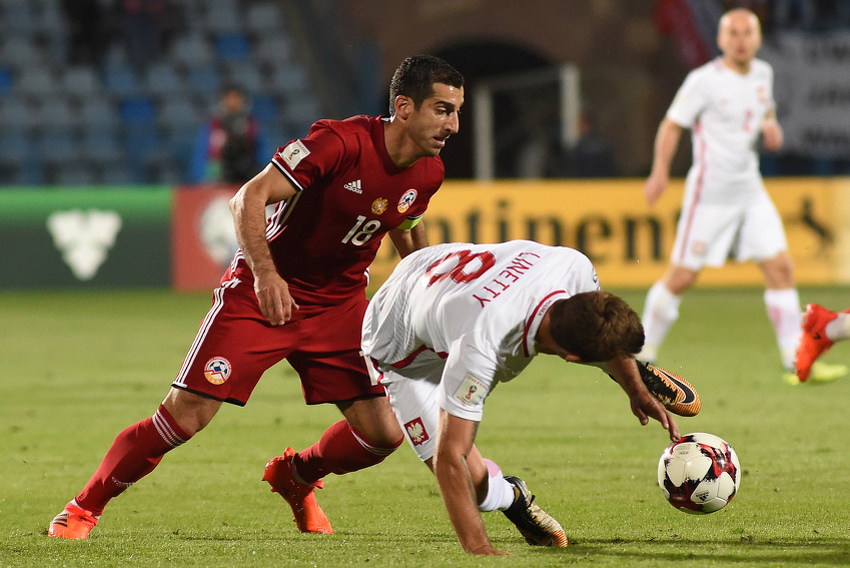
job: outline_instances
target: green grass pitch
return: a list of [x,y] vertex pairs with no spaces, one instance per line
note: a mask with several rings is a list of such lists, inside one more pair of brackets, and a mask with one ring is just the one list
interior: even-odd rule
[[[305,407],[296,376],[284,364],[267,372],[246,408],[225,406],[209,427],[184,446],[166,456],[158,469],[111,503],[89,541],[61,541],[45,537],[47,523],[87,481],[118,431],[152,414],[166,392],[209,305],[210,295],[161,291],[0,293],[0,457],[0,567],[81,566],[296,566],[429,567],[458,566],[729,567],[850,566],[850,453],[846,440],[850,425],[850,377],[828,384],[784,385],[776,349],[759,290],[695,290],[686,297],[679,319],[661,353],[659,363],[689,379],[701,393],[704,408],[698,417],[678,419],[682,432],[707,431],[727,439],[737,451],[744,471],[740,492],[728,508],[701,518],[678,512],[665,502],[656,484],[657,461],[668,440],[657,422],[643,428],[630,413],[625,395],[604,374],[541,355],[519,379],[499,387],[489,400],[477,441],[483,453],[501,464],[506,473],[524,477],[540,504],[560,520],[572,541],[568,549],[530,548],[500,513],[484,517],[494,545],[515,555],[505,559],[469,557],[462,552],[446,516],[435,481],[406,445],[376,468],[330,478],[318,498],[336,528],[334,536],[298,534],[286,504],[260,480],[265,462],[289,445],[302,450],[339,416],[334,407]],[[849,288],[803,288],[800,296],[839,309],[850,304]],[[850,363],[850,345],[837,345],[826,361]],[[622,293],[640,311],[644,297],[641,290]]]

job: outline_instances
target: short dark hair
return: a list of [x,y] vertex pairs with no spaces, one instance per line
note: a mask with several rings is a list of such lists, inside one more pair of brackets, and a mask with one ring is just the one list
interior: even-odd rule
[[591,292],[580,293],[564,300],[557,301],[550,309],[551,335],[560,347],[571,353],[580,356],[583,362],[602,362],[621,357],[632,356],[640,352],[644,343],[644,332],[639,316],[624,300],[609,292],[600,290]]
[[442,83],[457,88],[464,87],[464,78],[456,69],[442,59],[429,55],[417,55],[404,59],[394,73],[390,85],[389,113],[392,117],[395,112],[395,99],[400,95],[409,97],[414,102],[414,108],[418,109],[422,102],[434,93],[433,84]]
[[223,97],[231,93],[235,93],[240,95],[244,98],[247,98],[247,94],[245,90],[239,85],[235,83],[225,83],[220,87],[219,92],[219,96]]

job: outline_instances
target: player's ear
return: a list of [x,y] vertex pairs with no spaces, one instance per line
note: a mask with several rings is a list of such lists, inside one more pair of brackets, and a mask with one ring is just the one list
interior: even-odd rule
[[407,96],[399,95],[394,100],[395,115],[401,119],[407,119],[414,109],[413,100]]

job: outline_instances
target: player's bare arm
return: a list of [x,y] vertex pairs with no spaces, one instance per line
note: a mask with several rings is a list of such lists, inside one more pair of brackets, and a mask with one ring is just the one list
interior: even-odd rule
[[669,182],[669,174],[672,161],[678,147],[683,127],[665,116],[660,125],[655,139],[653,164],[651,172],[645,184],[645,196],[649,205],[652,206],[666,189]]
[[421,221],[410,229],[403,229],[399,228],[389,231],[390,238],[399,254],[402,258],[415,251],[424,248],[428,246],[427,238],[422,221]]
[[605,362],[608,371],[629,397],[632,411],[639,419],[642,425],[647,425],[650,417],[656,420],[669,432],[671,440],[677,440],[680,436],[677,424],[668,410],[649,391],[641,380],[635,359],[630,357],[626,357],[610,360]]
[[244,185],[230,201],[230,206],[233,216],[237,241],[255,278],[254,289],[263,315],[271,325],[284,325],[291,317],[292,311],[299,308],[290,295],[287,284],[277,271],[269,249],[265,234],[266,223],[265,206],[293,197],[297,189],[278,171],[270,163],[258,174]]
[[775,111],[770,109],[761,124],[761,132],[765,149],[771,152],[775,152],[781,149],[784,142],[784,137],[782,129],[776,118]]
[[433,465],[447,511],[463,549],[469,553],[479,555],[504,555],[508,553],[493,548],[490,542],[475,500],[475,491],[466,461],[472,450],[478,423],[453,416],[441,409],[439,429]]

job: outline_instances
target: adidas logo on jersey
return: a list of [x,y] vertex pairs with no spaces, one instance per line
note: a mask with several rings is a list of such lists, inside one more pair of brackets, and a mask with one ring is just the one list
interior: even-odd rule
[[361,181],[360,179],[346,183],[343,187],[348,190],[358,194],[362,194]]

